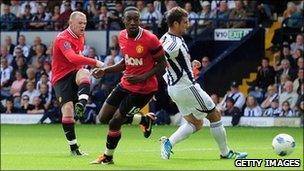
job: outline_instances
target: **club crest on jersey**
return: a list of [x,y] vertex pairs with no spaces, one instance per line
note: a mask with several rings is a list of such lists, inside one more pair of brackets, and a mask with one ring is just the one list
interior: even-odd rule
[[65,41],[63,46],[64,46],[65,49],[70,49],[71,48],[71,44],[69,42]]
[[144,49],[145,48],[141,45],[137,45],[136,48],[136,52],[139,54],[143,53]]

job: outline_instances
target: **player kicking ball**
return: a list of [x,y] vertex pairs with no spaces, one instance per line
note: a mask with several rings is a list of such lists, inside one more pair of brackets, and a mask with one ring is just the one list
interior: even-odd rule
[[144,127],[144,135],[146,138],[150,136],[152,127],[152,122],[155,117],[151,114],[144,116],[138,114],[141,108],[143,108],[151,99],[158,88],[158,84],[156,74],[163,72],[165,68],[166,62],[164,55],[164,51],[160,42],[156,36],[149,31],[139,27],[140,21],[140,17],[139,10],[134,7],[129,7],[124,10],[124,16],[123,20],[126,29],[121,31],[119,34],[119,43],[121,51],[124,57],[120,62],[113,66],[103,68],[99,68],[92,71],[92,75],[97,78],[99,78],[108,73],[124,71],[121,81],[108,97],[103,105],[99,114],[101,119],[110,118],[109,124],[109,128],[106,140],[106,147],[104,152],[95,160],[90,163],[93,164],[113,164],[113,156],[116,148],[121,137],[121,126],[125,123],[132,121],[133,124],[138,123]]
[[82,156],[87,154],[81,151],[78,146],[74,126],[75,121],[74,118],[74,110],[77,117],[82,117],[86,103],[89,97],[90,87],[90,72],[82,67],[85,65],[90,65],[98,67],[102,67],[103,63],[97,60],[85,57],[80,53],[84,48],[84,37],[87,20],[84,13],[76,11],[71,14],[69,20],[69,27],[57,35],[54,42],[52,65],[52,72],[53,76],[51,81],[55,91],[55,93],[61,107],[62,117],[62,126],[71,151],[71,154],[75,156]]
[[179,7],[174,7],[168,13],[167,18],[167,22],[169,29],[167,33],[162,36],[161,41],[166,54],[166,58],[168,62],[165,75],[163,76],[168,85],[168,92],[173,101],[176,103],[186,122],[182,125],[168,138],[164,136],[161,139],[161,159],[169,159],[172,152],[172,149],[175,144],[187,138],[192,134],[201,129],[203,120],[206,117],[210,122],[210,130],[220,150],[220,159],[233,159],[237,158],[239,159],[246,158],[248,154],[244,152],[236,152],[229,149],[227,144],[226,131],[221,121],[221,114],[215,107],[215,105],[209,95],[201,89],[200,85],[195,82],[191,67],[190,57],[187,46],[182,36],[186,32],[189,25],[188,14],[185,10]]

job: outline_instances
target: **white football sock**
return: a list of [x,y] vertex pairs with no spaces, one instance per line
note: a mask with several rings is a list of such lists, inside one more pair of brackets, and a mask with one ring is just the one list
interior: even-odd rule
[[106,148],[104,154],[108,156],[113,156],[115,149],[110,149]]
[[173,147],[176,143],[177,143],[187,138],[196,131],[196,127],[191,123],[187,121],[182,125],[171,135],[169,139]]
[[228,145],[227,147],[227,142],[226,131],[221,121],[217,121],[217,122],[210,123],[210,131],[216,141],[218,145],[222,156],[226,156],[228,154],[229,150]]
[[132,122],[132,125],[138,125],[141,121],[142,116],[139,112],[138,114],[134,114]]

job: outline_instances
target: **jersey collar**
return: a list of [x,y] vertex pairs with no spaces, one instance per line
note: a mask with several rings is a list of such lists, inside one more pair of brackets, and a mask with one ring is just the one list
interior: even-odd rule
[[77,39],[79,38],[70,28],[69,26],[67,29],[67,30],[71,36]]
[[[137,36],[136,36],[134,40],[136,41],[136,40],[140,39],[143,33],[143,28],[139,27],[139,31]],[[127,33],[126,36],[127,40],[129,38]]]

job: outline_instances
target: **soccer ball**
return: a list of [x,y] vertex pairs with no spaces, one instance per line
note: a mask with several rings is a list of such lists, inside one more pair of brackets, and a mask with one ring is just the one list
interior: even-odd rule
[[290,154],[294,151],[295,146],[295,142],[293,137],[287,134],[277,134],[279,135],[275,136],[272,142],[272,146],[276,154],[278,154],[280,156],[286,156]]

